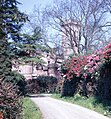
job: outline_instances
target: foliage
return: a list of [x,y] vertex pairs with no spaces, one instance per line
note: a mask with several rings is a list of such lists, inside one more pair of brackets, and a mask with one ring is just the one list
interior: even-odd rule
[[38,76],[36,80],[40,81],[42,84],[42,82],[45,83],[53,83],[57,82],[57,79],[55,77],[51,76]]
[[68,79],[73,79],[74,76],[79,77],[83,76],[83,78],[87,78],[89,75],[93,77],[92,78],[98,73],[95,71],[99,71],[103,65],[104,65],[109,62],[110,62],[111,58],[111,43],[109,43],[105,48],[98,51],[97,51],[91,55],[83,56],[74,57],[70,59],[63,64],[64,68],[67,72],[66,75]]
[[3,34],[4,36],[5,34],[6,38],[10,38],[16,42],[18,42],[18,40],[20,40],[19,32],[21,27],[22,27],[23,23],[27,20],[27,16],[23,13],[21,13],[18,9],[17,5],[20,3],[15,0],[11,1],[7,0],[5,1],[0,1],[0,10],[1,14],[0,15],[1,15],[0,19],[1,17],[0,23],[1,21],[1,25],[2,27],[0,28],[1,30],[0,34],[3,38]]
[[58,80],[57,86],[55,92],[55,93],[60,94],[63,86],[63,80]]
[[32,79],[34,80],[27,80],[26,83],[26,93],[29,94],[33,94],[41,92],[40,91],[40,87],[37,81],[38,80]]
[[17,85],[19,90],[18,94],[21,95],[25,95],[25,85],[26,87],[25,77],[21,74],[15,71],[13,71],[10,73],[10,77],[9,74],[4,80],[5,82],[9,82],[13,83]]
[[87,60],[85,59],[88,58],[84,56],[80,56],[78,57],[74,57],[70,59],[66,62],[64,64],[65,70],[67,71],[66,75],[68,78],[69,79],[73,79],[73,77],[76,77],[74,76],[79,77],[81,75],[83,70],[84,70],[84,66],[87,64]]
[[[110,82],[111,77],[110,73],[111,69],[111,43],[109,43],[105,48],[98,51],[97,51],[91,55],[83,56],[74,57],[65,62],[63,66],[62,67],[63,73],[64,73],[66,77],[65,80],[67,80],[68,79],[70,83],[70,80],[75,80],[76,84],[77,84],[74,89],[75,90],[82,95],[86,96],[90,97],[88,96],[98,95],[105,99],[110,99],[111,97],[110,93],[111,91],[110,84],[111,86],[111,80]],[[77,79],[79,80],[76,80]]]
[[29,98],[25,98],[23,101],[23,113],[22,111],[23,115],[23,119],[42,119],[42,115],[39,109],[38,110],[38,106],[37,108],[36,106]]
[[62,86],[61,94],[62,98],[64,96],[74,96],[72,95],[76,94],[77,83],[77,79],[76,78],[73,80],[67,80],[65,79]]
[[35,79],[29,80],[27,82],[27,87],[26,85],[27,88],[26,89],[28,93],[50,93],[51,92],[52,93],[53,91],[54,93],[57,85],[57,79],[55,77],[51,76],[39,76]]
[[[27,18],[27,15],[23,13],[21,13],[18,9],[17,5],[20,3],[15,0],[0,0],[0,112],[2,112],[5,119],[20,119],[20,115],[22,108],[21,100],[20,98],[18,86],[16,84],[19,79],[22,79],[20,78],[15,79],[17,78],[15,77],[18,76],[11,71],[12,67],[11,61],[13,57],[13,52],[12,54],[11,48],[12,44],[8,42],[11,41],[16,42],[20,42],[20,40],[22,40],[20,36],[20,30],[24,22],[26,22]],[[12,84],[12,80],[14,80],[13,82]],[[7,80],[9,81],[6,81]]]
[[27,16],[23,13],[21,13],[18,9],[17,4],[20,4],[15,0],[4,0],[6,1],[1,0],[0,3],[0,77],[7,77],[5,76],[10,75],[11,69],[11,64],[12,52],[10,48],[11,44],[9,44],[9,40],[16,42],[20,41],[21,39],[20,35],[19,32],[20,34],[20,29],[25,21],[27,20]]
[[24,63],[23,62],[27,63],[31,62],[41,64],[41,63],[45,63],[41,57],[42,57],[42,52],[49,52],[49,50],[44,44],[43,34],[42,31],[40,27],[36,27],[32,33],[30,34],[23,33],[22,35],[22,39],[24,39],[18,43],[13,42],[13,44],[11,48],[12,48],[13,54],[14,52],[16,56],[20,61],[20,62]]
[[11,61],[10,54],[10,48],[6,45],[7,43],[8,42],[4,40],[6,39],[1,39],[1,36],[0,39],[0,77],[5,77],[9,75],[11,70],[11,64],[10,59]]
[[16,71],[12,71],[10,74],[10,76],[7,76],[5,79],[5,81],[14,83],[18,83],[20,81],[25,81],[25,77],[21,74]]
[[41,92],[46,92],[51,93],[55,91],[57,84],[57,79],[55,77],[51,76],[39,76],[39,78],[38,76],[36,80],[38,81],[40,88]]
[[3,113],[3,117],[6,119],[15,119],[16,116],[16,119],[20,119],[20,117],[22,109],[22,104],[20,96],[18,95],[18,91],[19,91],[16,84],[12,83],[7,82],[9,83],[3,81],[3,79],[0,79],[0,112],[1,112]]

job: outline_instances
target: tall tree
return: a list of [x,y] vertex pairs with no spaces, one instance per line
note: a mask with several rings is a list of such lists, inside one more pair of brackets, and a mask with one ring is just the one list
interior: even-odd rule
[[[20,89],[21,88],[16,85],[18,82],[17,83],[18,79],[19,81],[23,79],[21,78],[20,80],[20,77],[18,74],[14,74],[11,70],[12,66],[11,62],[12,58],[12,52],[10,48],[11,44],[9,44],[9,41],[18,42],[21,40],[22,40],[19,33],[22,26],[25,21],[26,21],[27,17],[24,13],[21,13],[18,9],[17,5],[20,3],[15,0],[0,0],[0,111],[2,115],[3,113],[3,118],[8,119],[12,119],[17,118],[15,119],[21,118],[20,115],[22,106],[21,103],[20,97],[20,93],[18,89],[18,88]],[[9,82],[10,80],[14,82]],[[5,81],[8,79],[8,82]]]
[[[109,0],[67,0],[55,0],[52,6],[46,6],[43,11],[42,20],[44,20],[45,25],[46,24],[57,31],[59,31],[55,33],[58,33],[57,36],[61,35],[62,32],[63,37],[67,37],[65,38],[69,41],[64,43],[68,45],[73,51],[75,51],[75,46],[78,51],[78,53],[88,53],[89,51],[93,51],[96,49],[98,49],[106,45],[108,37],[107,37],[110,32],[111,24],[109,19],[108,18],[108,12],[106,9],[106,1],[111,1]],[[78,31],[77,29],[73,29],[71,24],[75,24],[76,27],[78,24]],[[74,36],[78,35],[78,37],[77,38]],[[109,2],[107,6],[111,5],[109,4]],[[70,22],[70,23],[67,22],[71,21]],[[64,27],[64,29],[61,28]],[[36,14],[36,9],[35,12]]]
[[14,47],[12,47],[12,50],[14,50],[16,55],[17,57],[18,55],[18,59],[20,62],[27,63],[34,62],[36,64],[40,64],[45,62],[42,60],[42,53],[45,52],[49,52],[49,47],[48,49],[44,43],[43,33],[41,28],[40,27],[36,27],[31,33],[32,34],[28,34],[26,33],[22,34],[22,36],[23,40],[21,42],[17,43],[13,43]]
[[17,5],[20,4],[20,3],[15,0],[0,0],[0,78],[6,77],[6,76],[10,75],[11,69],[11,54],[10,45],[8,41],[10,40],[16,42],[20,41],[21,39],[19,33],[22,26],[25,21],[26,21],[27,17],[24,13],[21,13],[18,9]]

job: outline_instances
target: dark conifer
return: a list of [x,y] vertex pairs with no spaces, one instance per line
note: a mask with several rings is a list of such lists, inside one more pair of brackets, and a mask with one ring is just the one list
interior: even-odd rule
[[12,53],[10,49],[10,45],[8,41],[10,40],[16,42],[20,41],[21,40],[20,35],[19,33],[21,28],[23,24],[27,19],[27,16],[23,13],[21,13],[18,9],[17,5],[20,4],[20,3],[15,0],[0,0],[0,78],[5,77],[9,75],[10,75],[11,71],[11,58]]

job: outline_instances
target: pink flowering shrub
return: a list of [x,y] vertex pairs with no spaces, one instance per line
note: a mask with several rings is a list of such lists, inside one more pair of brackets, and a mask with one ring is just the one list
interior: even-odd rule
[[[101,49],[90,55],[84,56],[82,56],[74,57],[65,62],[64,63],[62,69],[62,70],[65,75],[65,80],[69,80],[66,82],[70,83],[72,80],[76,82],[73,83],[76,84],[73,88],[74,91],[75,89],[75,92],[80,93],[85,96],[89,96],[98,95],[104,98],[109,99],[111,98],[111,87],[110,89],[111,81],[111,62],[111,43],[110,43],[103,49]],[[68,93],[67,85],[66,83],[66,88]],[[110,92],[110,96],[109,93],[106,92]],[[70,86],[71,88],[71,85]]]
[[98,72],[102,64],[103,65],[105,63],[110,61],[111,59],[111,43],[109,43],[105,48],[98,51],[97,51],[91,55],[83,56],[74,57],[70,59],[66,62],[64,63],[64,67],[66,71],[67,80],[68,79],[73,79],[73,77],[81,77],[81,76],[86,79],[88,75],[91,75],[92,77],[96,75]]
[[76,76],[77,77],[79,77],[81,75],[84,68],[87,63],[87,57],[83,56],[78,56],[80,57],[74,57],[66,62],[64,63],[64,67],[66,71],[66,73],[67,79],[71,79]]

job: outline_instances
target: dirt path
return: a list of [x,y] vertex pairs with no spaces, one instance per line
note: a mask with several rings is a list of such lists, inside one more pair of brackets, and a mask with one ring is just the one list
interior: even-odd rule
[[36,105],[37,103],[37,107],[38,105],[43,114],[44,119],[110,119],[98,113],[82,107],[77,105],[72,104],[58,100],[48,97],[33,97],[35,98],[31,98],[35,103]]

